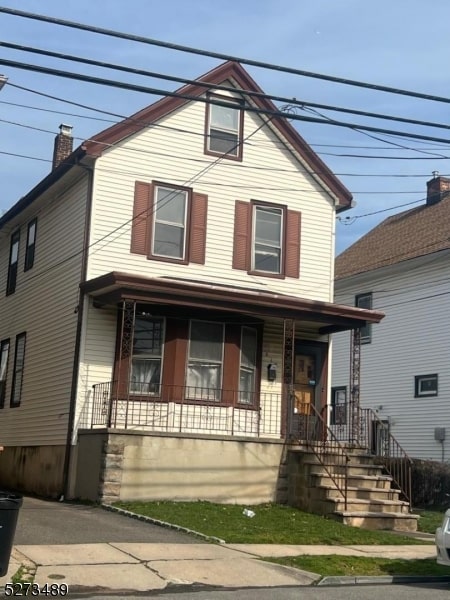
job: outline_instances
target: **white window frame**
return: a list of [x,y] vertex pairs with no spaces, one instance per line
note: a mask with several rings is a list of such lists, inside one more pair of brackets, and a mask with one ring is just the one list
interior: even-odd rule
[[[257,383],[256,379],[258,359],[258,330],[253,327],[242,326],[241,329],[240,350],[239,371],[239,392],[238,403],[243,404],[250,405],[254,404]],[[252,369],[242,363],[244,330],[250,330],[255,335],[255,351],[254,364]],[[251,372],[253,376],[253,390],[250,390],[251,398],[246,400],[245,396],[246,392],[240,389],[240,380],[242,371]]]
[[[182,261],[186,260],[186,253],[188,233],[187,227],[188,225],[188,219],[187,219],[190,200],[189,190],[174,187],[169,185],[156,184],[154,191],[154,200],[153,204],[154,208],[154,213],[152,221],[152,234],[151,243],[152,241],[151,255],[153,256],[176,261]],[[158,203],[158,189],[163,189],[169,192],[175,192],[178,194],[184,194],[185,198],[184,213],[184,222],[182,228],[178,223],[174,223],[167,221],[157,219]],[[157,223],[159,223],[183,229],[183,242],[182,255],[181,257],[157,253],[155,251],[155,232]]]
[[10,407],[12,408],[20,406],[21,402],[23,383],[24,369],[26,346],[26,331],[16,336],[14,361],[13,374],[11,388],[11,392]]
[[[421,375],[415,376],[415,397],[434,397],[438,396],[438,374],[427,374],[425,375]],[[421,384],[426,381],[434,381],[436,385],[436,391],[422,390],[421,388]]]
[[[208,104],[208,125],[206,145],[207,151],[214,154],[227,156],[237,159],[241,156],[242,132],[242,119],[241,115],[242,105],[240,101],[231,97],[214,94],[210,96],[210,99],[219,101],[229,105],[229,108],[237,111],[237,125],[236,129],[233,129],[222,126],[213,126],[212,120],[212,116],[214,108],[228,108],[228,107],[216,105],[213,102]],[[211,142],[214,138],[211,132],[212,128],[216,131],[228,134],[236,135],[236,143],[232,150],[225,153],[215,149],[211,148]]]
[[6,387],[8,371],[9,357],[10,349],[11,345],[9,337],[5,339],[0,341],[0,408],[4,407],[6,396]]
[[[355,307],[362,308],[368,310],[372,310],[373,306],[373,293],[368,291],[367,293],[363,293],[355,295]],[[367,323],[367,324],[361,327],[361,344],[368,344],[372,342],[372,327],[371,323]],[[361,300],[367,299],[365,298],[370,298],[370,307],[368,308],[360,305]]]
[[[153,316],[148,320],[159,321],[162,323],[161,328],[161,352],[159,357],[160,361],[160,375],[159,382],[156,384],[158,388],[157,391],[142,391],[143,385],[141,390],[137,391],[131,390],[132,382],[131,378],[128,385],[130,395],[139,396],[159,396],[160,394],[162,379],[165,344],[166,320],[164,317]],[[158,357],[152,354],[144,355],[140,354],[138,355],[134,355],[134,347],[131,357],[130,374],[131,376],[133,365],[133,360],[153,360]],[[135,331],[133,331],[133,339],[134,341]],[[136,317],[135,319],[134,328],[136,323]],[[143,315],[135,315],[138,317]]]
[[[251,253],[251,270],[258,273],[266,273],[272,275],[282,275],[283,273],[284,258],[285,218],[285,207],[273,205],[268,205],[257,203],[253,203],[252,226]],[[280,249],[280,255],[279,270],[277,271],[261,269],[256,267],[256,228],[257,214],[258,210],[277,212],[280,214],[280,243],[279,247],[266,244],[269,247]]]
[[[215,321],[211,321],[200,319],[189,319],[189,339],[186,360],[186,372],[185,377],[186,393],[186,397],[190,399],[220,402],[223,383],[224,355],[225,353],[225,325],[223,322]],[[203,362],[203,359],[191,359],[190,353],[191,349],[191,344],[192,334],[191,336],[192,324],[193,322],[206,323],[210,323],[216,325],[220,325],[222,328],[221,353],[221,362],[211,361],[212,364],[220,365],[220,377],[217,389],[193,386],[188,383],[189,368],[191,364],[199,363]],[[193,388],[193,392],[189,391]]]

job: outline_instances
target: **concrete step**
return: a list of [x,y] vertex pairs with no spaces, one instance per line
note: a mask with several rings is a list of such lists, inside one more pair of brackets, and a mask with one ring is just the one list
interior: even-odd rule
[[[366,488],[347,486],[347,499],[382,500],[398,501],[400,492],[401,491],[389,488],[368,487]],[[326,485],[314,488],[317,492],[317,498],[337,498],[341,496],[340,492],[335,485]]]
[[[347,474],[352,476],[363,475],[369,475],[376,476],[384,474],[382,465],[349,463],[345,466],[344,464],[326,464],[329,471],[338,474],[344,474],[347,470]],[[314,463],[305,463],[310,465],[310,473],[315,474],[323,472],[324,468],[323,464],[312,462]]]
[[347,525],[374,530],[387,530],[405,532],[413,532],[417,531],[417,527],[418,515],[393,513],[364,512],[346,511],[336,511],[328,516]]
[[328,499],[324,501],[330,505],[334,505],[332,512],[341,512],[345,510],[355,512],[385,513],[400,514],[409,514],[409,503],[403,501],[397,500],[362,499],[360,498],[347,498],[347,507],[345,507],[345,502],[341,495],[336,497]]
[[[349,475],[347,479],[349,486],[353,487],[366,489],[371,488],[386,489],[390,489],[391,487],[392,478],[387,475]],[[324,471],[316,473],[312,473],[313,481],[315,486],[330,486],[334,485],[332,478]],[[340,479],[343,480],[344,475],[339,475]]]
[[[330,450],[317,450],[318,454],[311,452],[305,452],[305,457],[303,461],[306,464],[312,464],[316,463],[320,465],[321,459],[327,463],[325,464],[345,464],[347,457],[341,452]],[[360,451],[356,453],[352,452],[346,452],[348,458],[350,463],[356,465],[363,464],[374,465],[374,456],[368,453]]]

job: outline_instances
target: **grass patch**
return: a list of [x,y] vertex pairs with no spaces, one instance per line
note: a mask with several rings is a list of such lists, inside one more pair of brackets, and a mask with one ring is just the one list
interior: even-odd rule
[[436,528],[441,526],[444,515],[444,511],[416,510],[417,514],[419,514],[420,518],[418,522],[418,531],[434,534],[436,530]]
[[434,559],[388,559],[372,557],[363,557],[332,555],[321,556],[303,555],[302,556],[265,559],[271,562],[317,573],[323,576],[415,576],[449,576],[449,568],[442,565],[438,565]]
[[113,505],[135,513],[148,516],[197,531],[203,534],[220,538],[229,543],[303,544],[326,544],[330,545],[359,544],[385,544],[398,545],[424,543],[420,540],[383,531],[371,531],[347,526],[330,519],[304,512],[294,508],[275,504],[266,504],[250,507],[257,514],[252,519],[243,515],[244,506],[215,504],[203,501],[193,502],[177,502],[162,501],[158,502],[118,502]]

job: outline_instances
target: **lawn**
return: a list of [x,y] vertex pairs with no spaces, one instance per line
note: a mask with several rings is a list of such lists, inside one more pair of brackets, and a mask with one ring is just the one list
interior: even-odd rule
[[413,512],[415,512],[421,516],[418,522],[418,530],[424,532],[434,534],[437,527],[441,526],[444,514],[444,511],[417,510]]
[[304,544],[350,545],[361,544],[390,544],[395,545],[425,543],[422,541],[384,531],[372,531],[346,526],[330,519],[304,512],[291,507],[272,504],[266,504],[250,507],[255,514],[253,518],[244,515],[243,511],[246,507],[242,505],[221,505],[202,501],[194,502],[119,502],[114,505],[126,510],[185,527],[204,534],[222,539],[229,543]]
[[435,559],[391,559],[333,555],[322,556],[301,555],[303,556],[276,558],[267,559],[273,562],[320,574],[324,576],[428,576],[449,576],[450,572],[448,567],[436,564]]

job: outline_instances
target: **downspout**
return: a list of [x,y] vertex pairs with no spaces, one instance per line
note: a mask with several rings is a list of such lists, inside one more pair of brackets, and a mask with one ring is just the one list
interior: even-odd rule
[[[79,287],[79,292],[77,309],[77,323],[74,354],[70,398],[68,423],[64,462],[63,473],[63,489],[60,498],[62,500],[67,497],[69,489],[69,481],[70,465],[72,454],[72,440],[74,428],[78,383],[80,350],[83,320],[84,314],[84,303],[85,295]],[[88,176],[88,183],[84,232],[82,261],[80,277],[80,284],[86,280],[90,238],[91,215],[93,194],[93,187],[94,169],[83,165],[79,165],[87,170]]]

